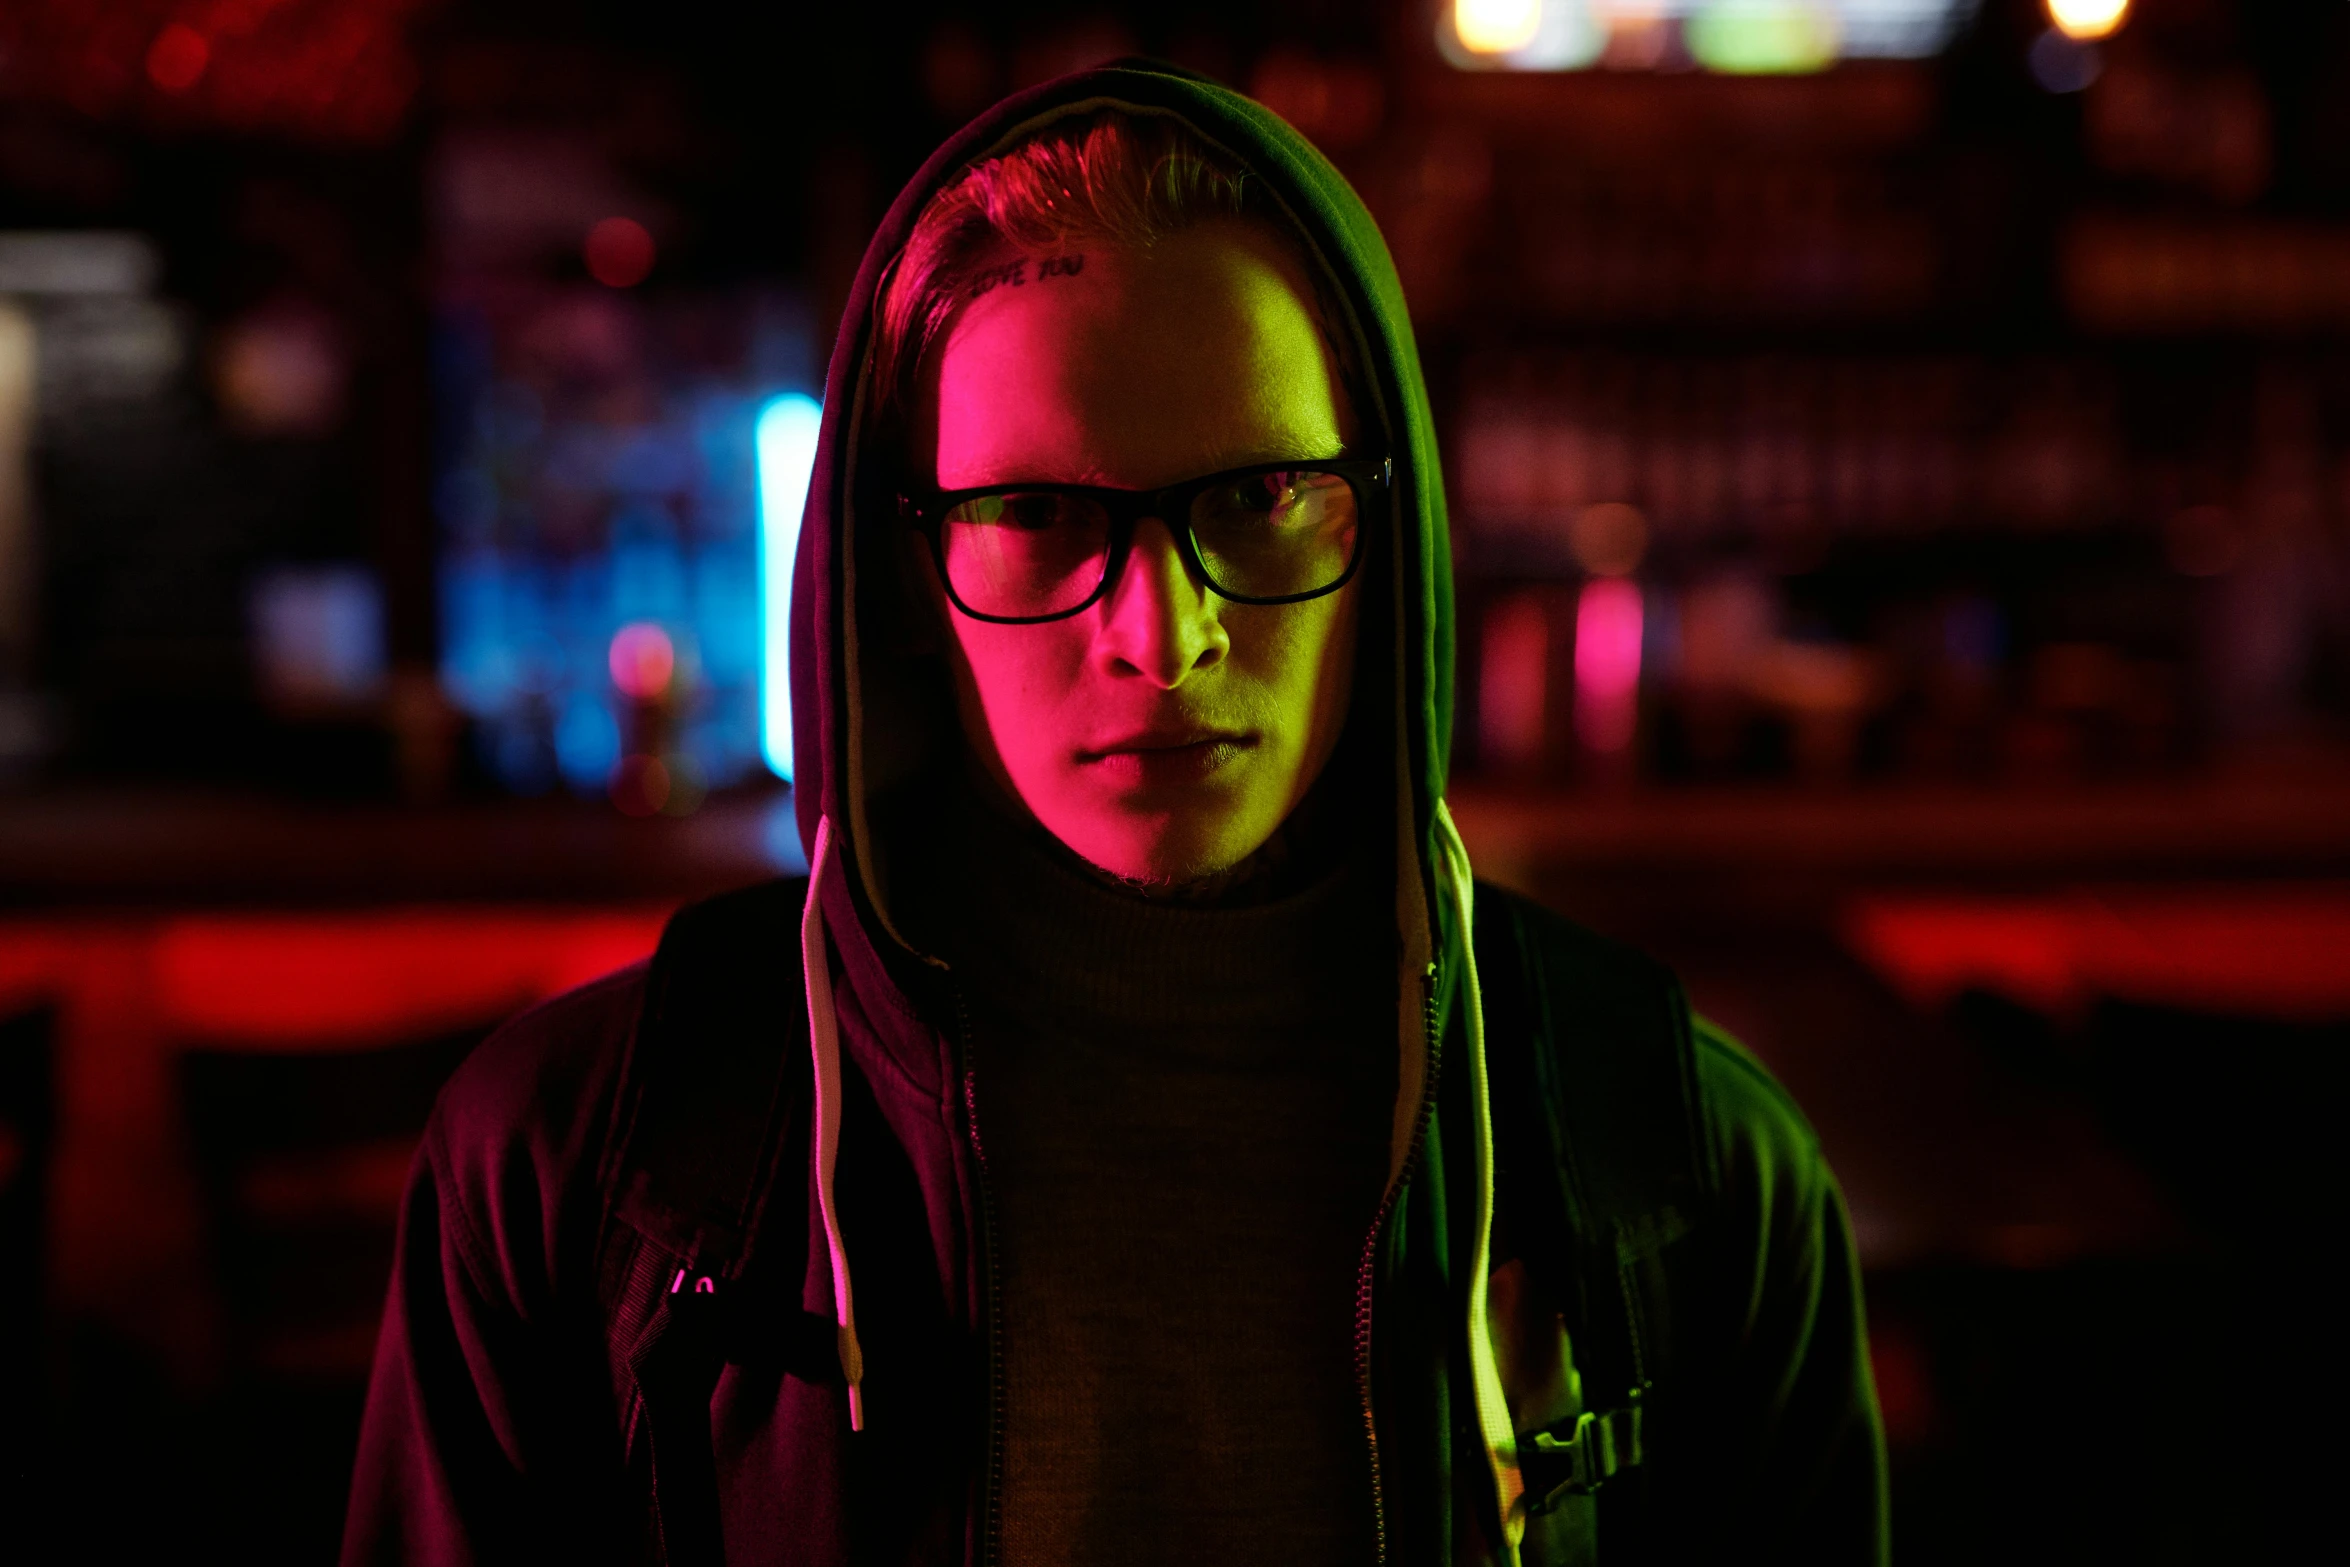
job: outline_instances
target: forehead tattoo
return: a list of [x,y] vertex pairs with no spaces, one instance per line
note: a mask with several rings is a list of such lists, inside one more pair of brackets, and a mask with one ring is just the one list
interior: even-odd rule
[[1032,281],[1041,282],[1060,277],[1072,277],[1082,272],[1086,259],[1084,253],[1077,252],[1031,260],[1022,258],[978,272],[965,289],[966,300],[976,299],[1000,287],[1021,287]]

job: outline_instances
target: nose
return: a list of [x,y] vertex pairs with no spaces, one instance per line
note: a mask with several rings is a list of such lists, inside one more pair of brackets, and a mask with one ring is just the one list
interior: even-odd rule
[[1162,689],[1176,689],[1195,672],[1218,664],[1229,649],[1229,637],[1220,620],[1219,599],[1189,571],[1168,527],[1157,518],[1139,521],[1126,562],[1103,607],[1096,654],[1114,676],[1145,678]]

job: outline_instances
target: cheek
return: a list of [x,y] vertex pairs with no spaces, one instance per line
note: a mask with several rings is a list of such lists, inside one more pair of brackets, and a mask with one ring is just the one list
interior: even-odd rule
[[1083,640],[1071,636],[1068,628],[1075,622],[1022,627],[995,626],[957,617],[956,637],[980,713],[966,713],[966,722],[983,722],[989,740],[1006,763],[1017,768],[1021,760],[1064,749],[1067,737],[1061,734],[1084,655]]
[[1352,675],[1354,618],[1351,592],[1301,604],[1261,610],[1246,627],[1233,626],[1233,659],[1250,677],[1267,712],[1290,747],[1309,751],[1331,711],[1344,712]]

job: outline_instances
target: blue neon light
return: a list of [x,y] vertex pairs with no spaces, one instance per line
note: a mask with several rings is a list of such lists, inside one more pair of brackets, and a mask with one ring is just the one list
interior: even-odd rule
[[792,712],[788,666],[790,635],[790,592],[802,516],[811,477],[821,419],[821,403],[802,393],[788,393],[770,399],[759,412],[755,436],[759,487],[758,570],[761,615],[760,722],[761,751],[768,767],[780,779],[791,780],[793,764]]

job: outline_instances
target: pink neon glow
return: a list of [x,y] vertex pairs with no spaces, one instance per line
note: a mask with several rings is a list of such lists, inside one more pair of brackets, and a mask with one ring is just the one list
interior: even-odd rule
[[1526,765],[1539,760],[1543,745],[1547,702],[1549,626],[1545,603],[1536,593],[1521,593],[1492,605],[1484,619],[1479,696],[1479,736],[1485,761],[1496,766]]
[[609,648],[608,663],[613,682],[623,695],[640,701],[656,699],[667,690],[675,670],[675,650],[669,635],[659,626],[646,621],[623,626],[615,635]]
[[1637,585],[1623,578],[1598,578],[1585,584],[1578,599],[1574,662],[1576,687],[1575,722],[1578,737],[1588,749],[1602,753],[1620,751],[1630,744],[1635,731],[1643,635],[1643,601]]

